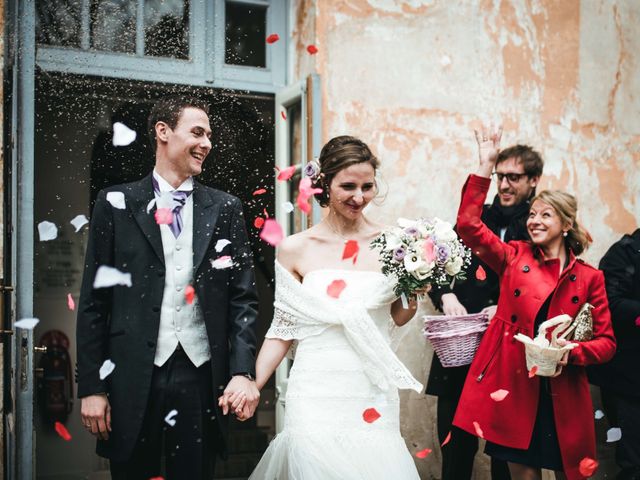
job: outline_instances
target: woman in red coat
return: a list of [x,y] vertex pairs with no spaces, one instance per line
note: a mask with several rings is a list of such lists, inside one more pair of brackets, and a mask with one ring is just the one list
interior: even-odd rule
[[[527,226],[532,242],[517,241],[505,243],[483,224],[480,217],[498,150],[501,132],[487,132],[483,130],[482,137],[476,132],[480,153],[480,164],[477,175],[470,175],[463,189],[457,221],[459,235],[468,246],[500,276],[500,295],[496,313],[485,334],[470,368],[454,420],[454,425],[487,440],[487,453],[508,462],[512,477],[519,479],[540,479],[542,468],[556,470],[556,478],[581,479],[587,475],[586,465],[595,457],[594,417],[585,366],[607,362],[616,351],[602,272],[576,258],[589,243],[588,236],[576,221],[577,206],[573,196],[559,191],[541,193],[532,201]],[[541,321],[563,314],[575,316],[585,301],[593,305],[593,339],[580,343],[563,357],[553,378],[528,375],[523,344],[514,339],[514,334],[521,333],[533,338]],[[509,391],[502,401],[494,401],[490,395],[498,390]],[[509,182],[522,180],[515,171]]]

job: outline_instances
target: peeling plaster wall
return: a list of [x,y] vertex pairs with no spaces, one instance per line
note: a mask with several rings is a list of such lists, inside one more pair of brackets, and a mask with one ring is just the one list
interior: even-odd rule
[[[487,0],[450,2],[442,0],[302,0],[294,3],[294,80],[315,71],[321,74],[323,91],[323,140],[346,133],[362,137],[382,160],[381,174],[387,194],[384,203],[369,210],[372,216],[392,224],[398,216],[435,216],[454,221],[461,188],[468,173],[476,169],[477,155],[473,129],[482,117],[504,124],[503,146],[519,143],[529,143],[541,152],[546,163],[541,188],[560,188],[576,195],[579,201],[579,218],[595,241],[583,258],[596,265],[608,247],[624,233],[637,228],[640,211],[640,34],[640,3],[633,0],[531,0],[527,1]],[[403,432],[411,449],[435,446],[432,462],[418,462],[423,478],[439,477],[434,398],[405,393],[402,416]],[[420,379],[426,379],[431,351],[420,339],[418,322],[414,320],[401,356]],[[489,478],[486,460],[480,456],[476,478]],[[314,43],[320,51],[313,58],[304,50],[307,44]]]

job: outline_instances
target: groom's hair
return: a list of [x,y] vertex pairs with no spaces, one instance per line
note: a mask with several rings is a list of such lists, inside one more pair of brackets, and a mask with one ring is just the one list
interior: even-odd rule
[[320,165],[320,175],[316,181],[314,186],[322,189],[322,193],[315,194],[315,196],[321,206],[325,207],[329,205],[329,188],[332,180],[338,172],[352,165],[366,162],[372,165],[375,173],[379,165],[379,161],[366,144],[357,138],[350,136],[345,135],[332,138],[322,149],[318,161]]
[[147,125],[150,142],[154,152],[156,151],[157,143],[155,127],[158,122],[165,122],[171,129],[175,129],[182,113],[187,108],[195,108],[204,111],[208,116],[209,112],[209,104],[205,101],[195,97],[179,96],[171,96],[158,100],[154,105],[149,115]]
[[521,163],[527,176],[531,178],[541,176],[543,172],[544,163],[540,154],[530,146],[521,144],[517,144],[501,151],[500,152],[496,160],[496,166],[500,163],[509,159],[510,158],[514,158]]

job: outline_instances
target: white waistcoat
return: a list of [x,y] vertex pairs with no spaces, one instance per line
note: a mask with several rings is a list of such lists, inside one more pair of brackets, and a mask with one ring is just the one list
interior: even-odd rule
[[192,304],[188,304],[185,297],[185,288],[193,282],[193,196],[190,194],[182,210],[183,229],[176,239],[168,225],[160,225],[166,272],[165,277],[165,283],[160,318],[160,324],[154,364],[161,367],[172,354],[179,342],[193,364],[197,367],[210,359],[210,352],[208,338],[203,317],[196,298]]

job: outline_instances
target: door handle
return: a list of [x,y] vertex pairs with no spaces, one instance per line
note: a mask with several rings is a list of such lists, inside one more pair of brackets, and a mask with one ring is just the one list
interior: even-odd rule
[[46,353],[47,351],[47,347],[45,346],[34,346],[34,351],[38,353]]

